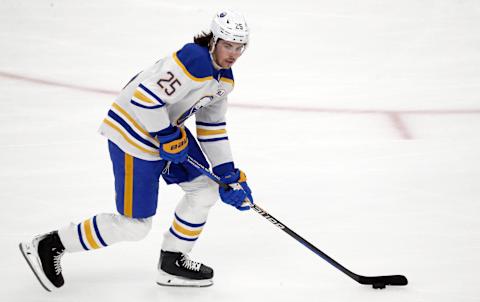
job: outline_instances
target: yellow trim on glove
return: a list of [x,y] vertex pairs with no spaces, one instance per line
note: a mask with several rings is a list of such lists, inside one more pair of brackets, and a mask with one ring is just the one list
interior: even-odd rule
[[181,133],[181,137],[180,138],[164,144],[163,143],[162,147],[164,151],[171,154],[175,154],[179,153],[185,149],[188,145],[188,138],[184,129],[185,128],[180,128]]
[[247,180],[246,174],[242,171],[240,169],[240,176],[238,181],[239,183],[242,182],[246,182]]

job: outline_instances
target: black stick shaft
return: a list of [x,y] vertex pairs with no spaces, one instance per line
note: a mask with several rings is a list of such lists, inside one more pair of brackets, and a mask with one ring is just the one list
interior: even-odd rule
[[341,271],[356,281],[358,281],[358,276],[346,268],[329,256],[302,237],[281,222],[256,204],[253,204],[252,209],[259,213],[263,217],[293,238],[316,254],[329,263],[333,266]]
[[[316,254],[335,267],[350,277],[357,281],[357,275],[352,272],[343,266],[326,254],[302,237],[296,233],[284,224],[264,210],[256,204],[251,204],[251,208],[256,212],[283,231],[289,235]],[[202,165],[192,158],[188,157],[187,161],[205,175],[214,181],[219,185],[225,188],[229,188],[229,186],[220,181],[219,177],[215,175]]]
[[[378,285],[381,287],[385,287],[385,285],[406,285],[408,282],[404,276],[400,275],[386,276],[366,277],[352,272],[326,254],[302,237],[257,205],[250,202],[247,197],[246,199],[252,209],[270,222],[316,254],[333,266],[354,280],[362,284],[369,284]],[[189,156],[188,157],[187,162],[196,168],[202,173],[214,181],[220,186],[224,188],[230,188],[227,184],[223,183],[218,176],[214,174],[208,169]]]

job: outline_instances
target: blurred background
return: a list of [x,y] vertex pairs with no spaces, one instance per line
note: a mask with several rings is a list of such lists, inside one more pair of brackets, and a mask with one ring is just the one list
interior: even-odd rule
[[[8,301],[150,300],[203,301],[221,300],[332,301],[480,301],[477,273],[480,268],[480,184],[480,3],[474,0],[338,1],[205,1],[113,0],[86,1],[2,0],[0,4],[0,195],[1,250],[0,265],[4,273],[0,293]],[[18,242],[102,212],[114,212],[112,172],[105,139],[95,133],[118,92],[133,75],[192,41],[194,35],[208,29],[214,13],[224,7],[243,11],[252,32],[248,49],[233,67],[236,87],[229,99],[228,130],[237,166],[247,173],[257,204],[352,271],[364,275],[405,274],[411,283],[406,287],[379,291],[357,284],[253,212],[241,213],[219,202],[212,210],[207,225],[191,256],[215,268],[215,286],[203,289],[166,288],[155,285],[156,265],[163,232],[169,228],[181,190],[162,182],[154,229],[147,239],[136,243],[125,243],[95,252],[65,255],[63,262],[66,284],[59,292],[47,293],[41,288],[18,251]]]

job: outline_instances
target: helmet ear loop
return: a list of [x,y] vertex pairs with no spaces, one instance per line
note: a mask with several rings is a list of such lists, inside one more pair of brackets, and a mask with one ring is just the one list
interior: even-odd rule
[[214,36],[210,42],[209,45],[209,51],[211,59],[213,64],[216,69],[221,69],[221,66],[216,62],[216,58],[214,53],[215,51],[216,46],[217,46],[218,39],[219,38]]
[[209,51],[212,56],[215,50],[216,46],[216,45],[218,41],[218,37],[213,36],[211,40],[210,39],[209,47]]

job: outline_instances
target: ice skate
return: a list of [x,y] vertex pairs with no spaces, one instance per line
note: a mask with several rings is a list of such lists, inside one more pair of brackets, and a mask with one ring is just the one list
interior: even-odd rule
[[30,267],[42,286],[48,291],[51,291],[64,285],[64,282],[60,261],[65,251],[65,249],[59,238],[58,233],[55,231],[50,233],[37,236],[30,242],[23,242],[18,245],[23,255]]
[[167,286],[194,287],[205,287],[213,285],[213,269],[201,263],[190,260],[186,254],[175,252],[161,251],[161,253],[158,268],[157,284]]

